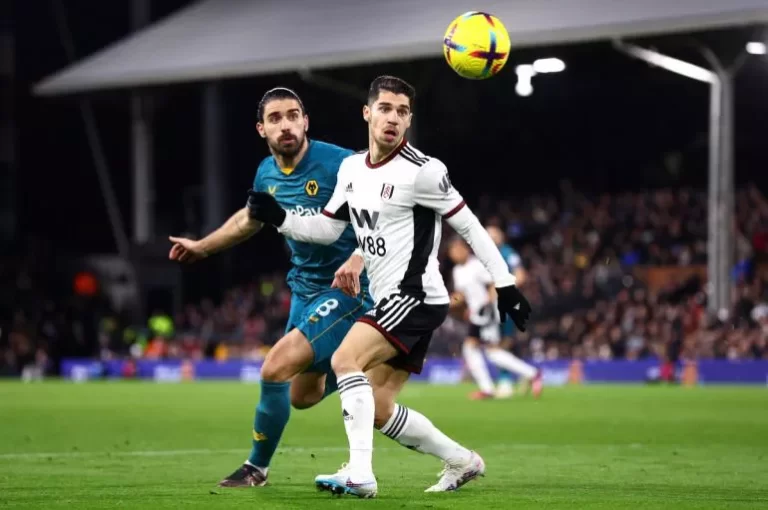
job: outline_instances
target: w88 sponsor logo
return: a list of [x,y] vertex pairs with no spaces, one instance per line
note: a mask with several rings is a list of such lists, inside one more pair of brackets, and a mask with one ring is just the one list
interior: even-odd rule
[[387,252],[386,243],[385,239],[382,237],[376,237],[368,235],[369,236],[358,236],[358,243],[360,247],[364,252],[367,252],[371,255],[385,256]]

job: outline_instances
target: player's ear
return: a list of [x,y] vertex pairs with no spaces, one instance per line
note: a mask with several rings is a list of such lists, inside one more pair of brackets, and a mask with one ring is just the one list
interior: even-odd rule
[[406,118],[405,123],[405,127],[406,129],[410,128],[412,120],[413,114],[411,111]]
[[305,114],[304,117],[305,126],[304,128],[304,132],[307,133],[309,128],[309,119],[308,115]]
[[363,106],[363,117],[366,122],[370,122],[371,111],[368,105],[367,104]]
[[264,126],[261,122],[257,122],[256,127],[257,131],[262,138],[266,138],[266,133],[264,127]]

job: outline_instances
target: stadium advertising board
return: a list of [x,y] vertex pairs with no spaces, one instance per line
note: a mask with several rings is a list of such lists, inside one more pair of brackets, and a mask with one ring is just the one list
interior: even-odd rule
[[[75,381],[106,379],[140,379],[161,382],[177,382],[197,380],[240,380],[244,382],[258,382],[262,361],[231,360],[225,361],[206,360],[196,361],[168,360],[137,360],[132,362],[120,360],[102,362],[85,359],[65,359],[62,363],[62,377]],[[534,363],[543,370],[545,384],[549,386],[561,386],[567,384],[612,383],[644,383],[658,380],[662,368],[656,359],[632,361],[623,360],[611,361],[575,361],[563,360]],[[762,360],[751,361],[704,360],[676,367],[677,379],[687,384],[768,384],[768,361]],[[430,358],[425,364],[423,372],[411,379],[434,384],[456,384],[465,379],[463,361],[452,358]]]

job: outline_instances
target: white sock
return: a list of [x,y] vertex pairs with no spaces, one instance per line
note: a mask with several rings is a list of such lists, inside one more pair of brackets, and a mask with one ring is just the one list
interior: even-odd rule
[[519,375],[528,379],[535,377],[537,373],[537,369],[515,356],[509,352],[499,348],[486,350],[486,355],[491,363],[499,367]]
[[471,455],[470,451],[453,440],[437,429],[429,419],[417,411],[395,404],[395,409],[389,420],[380,430],[383,434],[410,449],[435,456],[448,463],[453,464],[467,462]]
[[482,392],[490,394],[493,393],[494,386],[480,348],[465,342],[462,348],[462,352],[468,369],[470,373]]
[[243,463],[249,466],[253,467],[259,470],[264,474],[266,475],[268,472],[268,467],[265,467],[257,466],[253,464],[248,460],[246,459],[247,460]]
[[353,372],[338,378],[338,392],[341,398],[342,410],[346,432],[348,437],[350,450],[349,467],[354,470],[358,470],[367,473],[372,473],[372,462],[374,415],[375,405],[371,386],[363,372]]

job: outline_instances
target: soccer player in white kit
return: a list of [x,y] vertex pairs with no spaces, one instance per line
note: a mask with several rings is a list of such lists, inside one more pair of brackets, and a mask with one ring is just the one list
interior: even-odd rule
[[[515,275],[518,286],[525,282],[528,275],[522,264],[522,258],[506,241],[504,232],[497,225],[487,225],[486,229],[500,251],[507,263],[511,273]],[[536,398],[540,398],[543,388],[543,375],[540,369],[532,376],[530,368],[518,372],[524,391],[531,394]],[[510,371],[503,369],[499,373],[496,386],[495,398],[510,398],[514,394]],[[501,341],[499,345],[503,350],[511,352],[514,342],[514,324],[508,320],[501,328]]]
[[483,355],[483,349],[489,362],[501,369],[507,370],[529,380],[541,377],[538,370],[501,347],[501,326],[496,304],[493,278],[477,257],[472,254],[470,248],[462,238],[457,238],[451,241],[449,248],[449,256],[454,264],[452,276],[454,291],[462,295],[462,301],[466,304],[469,314],[469,330],[462,347],[462,353],[468,370],[479,387],[479,391],[470,396],[474,399],[486,399],[494,397],[494,386]]
[[[485,465],[480,456],[445,436],[425,416],[395,404],[394,399],[411,373],[420,373],[434,330],[442,324],[448,313],[449,295],[442,278],[437,257],[443,218],[468,242],[493,278],[501,318],[509,316],[523,332],[531,313],[530,304],[515,286],[515,280],[491,238],[451,183],[445,165],[437,159],[426,156],[406,142],[405,133],[410,126],[415,89],[399,78],[384,76],[372,81],[363,115],[369,126],[369,150],[346,158],[340,166],[335,190],[322,215],[301,216],[288,213],[267,193],[249,192],[249,208],[253,218],[278,228],[285,236],[301,241],[328,244],[334,242],[350,222],[354,228],[365,264],[375,305],[353,326],[332,358],[331,364],[337,378],[344,422],[350,446],[350,459],[336,474],[320,475],[314,480],[319,488],[368,498],[375,496],[378,489],[372,466],[374,413],[384,412],[374,408],[372,389],[365,372],[375,367],[388,366],[394,371],[391,406],[387,411],[390,417],[380,431],[402,443],[410,440],[416,450],[445,459],[445,468],[439,481],[427,491],[451,491],[484,473]],[[344,288],[360,288],[352,282],[338,282]]]

